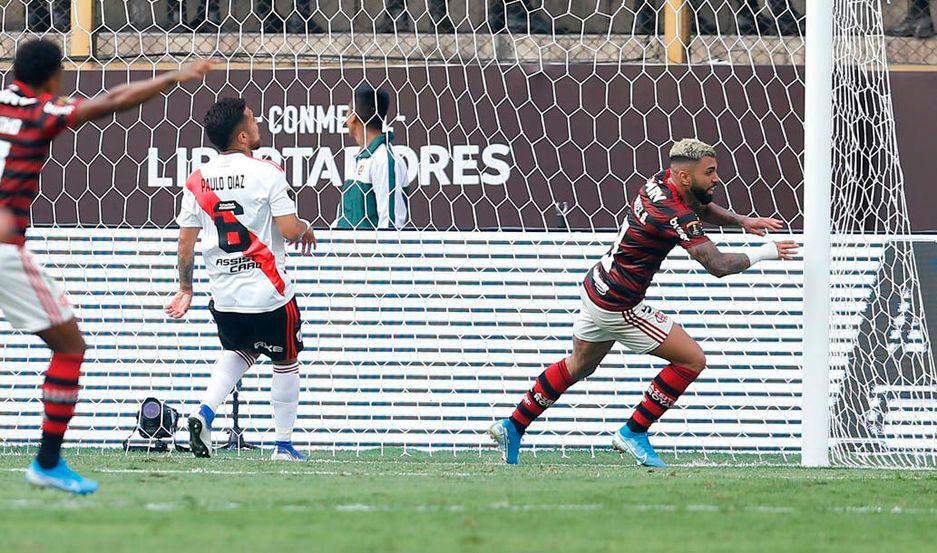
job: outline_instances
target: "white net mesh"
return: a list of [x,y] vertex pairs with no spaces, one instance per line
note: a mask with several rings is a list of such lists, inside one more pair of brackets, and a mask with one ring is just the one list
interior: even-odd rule
[[[857,310],[841,305],[834,309],[831,334],[834,345],[831,408],[832,459],[835,463],[894,466],[935,465],[935,437],[934,416],[937,411],[937,377],[922,305],[922,283],[919,276],[900,166],[886,60],[880,2],[839,2],[835,7],[840,23],[834,43],[834,132],[833,233],[845,247],[832,259],[836,289],[867,290]],[[863,258],[874,262],[874,278],[866,283],[848,266]],[[880,246],[869,243],[883,237]]]
[[[208,310],[204,274],[196,267],[196,303],[186,322],[168,322],[160,309],[176,286],[174,216],[184,176],[213,154],[199,124],[207,107],[219,96],[242,95],[262,118],[263,155],[284,165],[303,214],[319,227],[319,254],[289,260],[305,322],[301,405],[295,441],[298,445],[343,448],[398,446],[449,450],[488,447],[484,431],[493,419],[506,417],[542,368],[568,354],[582,275],[606,250],[629,203],[647,178],[658,171],[672,140],[692,135],[717,145],[726,194],[717,200],[740,213],[783,218],[796,238],[802,228],[803,42],[797,8],[750,35],[734,1],[697,2],[686,63],[666,64],[671,38],[645,33],[663,24],[667,9],[634,12],[631,2],[549,2],[529,14],[521,2],[510,2],[502,27],[483,2],[448,2],[454,35],[419,1],[407,7],[415,26],[386,23],[379,2],[276,3],[281,17],[275,19],[263,2],[224,2],[201,23],[193,1],[178,28],[166,2],[94,2],[91,64],[67,73],[67,87],[82,96],[210,54],[224,65],[202,87],[178,89],[144,107],[59,138],[44,173],[30,246],[66,285],[90,343],[79,413],[68,436],[80,444],[114,446],[132,432],[141,400],[155,395],[187,413],[195,408],[220,347]],[[937,406],[911,245],[895,238],[908,233],[882,49],[878,1],[838,3],[836,170],[834,217],[838,239],[834,244],[834,458],[841,463],[872,462],[905,466],[933,461]],[[654,429],[658,450],[700,453],[708,459],[795,461],[800,445],[802,271],[800,262],[765,262],[744,274],[717,281],[676,249],[648,293],[648,302],[673,315],[706,350],[709,368]],[[363,80],[392,92],[391,125],[409,165],[410,228],[402,231],[328,231],[355,152],[342,123],[353,88]],[[524,443],[537,447],[608,447],[610,433],[627,419],[661,362],[616,348],[593,377],[569,390],[529,431]],[[46,349],[1,321],[0,437],[10,444],[36,440],[42,415],[37,389],[47,362]],[[260,364],[241,383],[240,424],[254,443],[271,442],[270,366]],[[5,6],[4,52],[31,35],[10,29],[25,13],[15,1]],[[758,239],[713,228],[709,235],[728,250],[758,243]],[[65,41],[76,63],[75,42]]]

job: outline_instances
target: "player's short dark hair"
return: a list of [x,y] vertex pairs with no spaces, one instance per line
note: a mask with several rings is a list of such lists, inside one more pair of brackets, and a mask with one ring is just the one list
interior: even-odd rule
[[380,88],[376,89],[367,84],[362,84],[357,87],[354,92],[354,105],[355,115],[369,128],[379,130],[383,130],[383,126],[386,120],[389,106],[389,96],[387,92]]
[[13,73],[16,80],[31,86],[40,86],[44,84],[62,68],[63,54],[61,49],[56,43],[46,39],[34,39],[17,46],[13,67]]
[[246,102],[241,98],[221,98],[209,109],[204,118],[204,127],[209,140],[220,150],[225,150],[229,148],[233,137],[236,130],[244,120],[245,116]]

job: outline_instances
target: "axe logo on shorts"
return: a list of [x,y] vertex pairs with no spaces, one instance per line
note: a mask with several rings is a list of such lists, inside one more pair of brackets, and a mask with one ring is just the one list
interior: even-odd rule
[[259,350],[263,350],[272,353],[281,353],[285,350],[282,346],[270,345],[262,341],[258,341],[254,343],[253,347],[255,351]]

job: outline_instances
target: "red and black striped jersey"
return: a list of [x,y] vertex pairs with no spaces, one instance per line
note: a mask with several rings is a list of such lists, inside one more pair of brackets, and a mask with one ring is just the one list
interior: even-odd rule
[[10,210],[15,218],[17,227],[15,236],[6,242],[21,245],[25,243],[26,230],[30,224],[30,206],[38,193],[40,172],[49,154],[51,141],[66,128],[74,125],[78,101],[65,97],[57,97],[47,94],[37,94],[28,86],[15,80],[12,85],[0,91],[0,207]]
[[616,241],[607,253],[586,276],[583,284],[592,302],[602,309],[610,311],[624,311],[632,308],[643,300],[654,276],[673,247],[679,244],[686,249],[710,241],[705,235],[698,215],[685,204],[670,180],[670,170],[668,169],[652,177],[642,188],[627,213]]

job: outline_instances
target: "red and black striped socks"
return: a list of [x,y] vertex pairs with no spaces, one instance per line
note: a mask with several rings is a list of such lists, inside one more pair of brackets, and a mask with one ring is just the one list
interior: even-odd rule
[[654,379],[645,393],[642,402],[636,407],[632,416],[627,422],[628,428],[634,432],[644,432],[670,408],[693,381],[697,378],[698,374],[686,368],[671,364],[664,368]]
[[550,406],[575,382],[568,371],[565,358],[547,368],[544,372],[539,375],[533,387],[527,393],[524,398],[517,406],[510,419],[519,432],[523,433],[533,420],[539,416]]
[[79,391],[79,378],[83,355],[77,354],[54,353],[42,387],[44,410],[44,417],[42,427],[42,439],[37,457],[39,465],[47,469],[52,468],[59,463],[60,451],[68,424],[74,413]]

